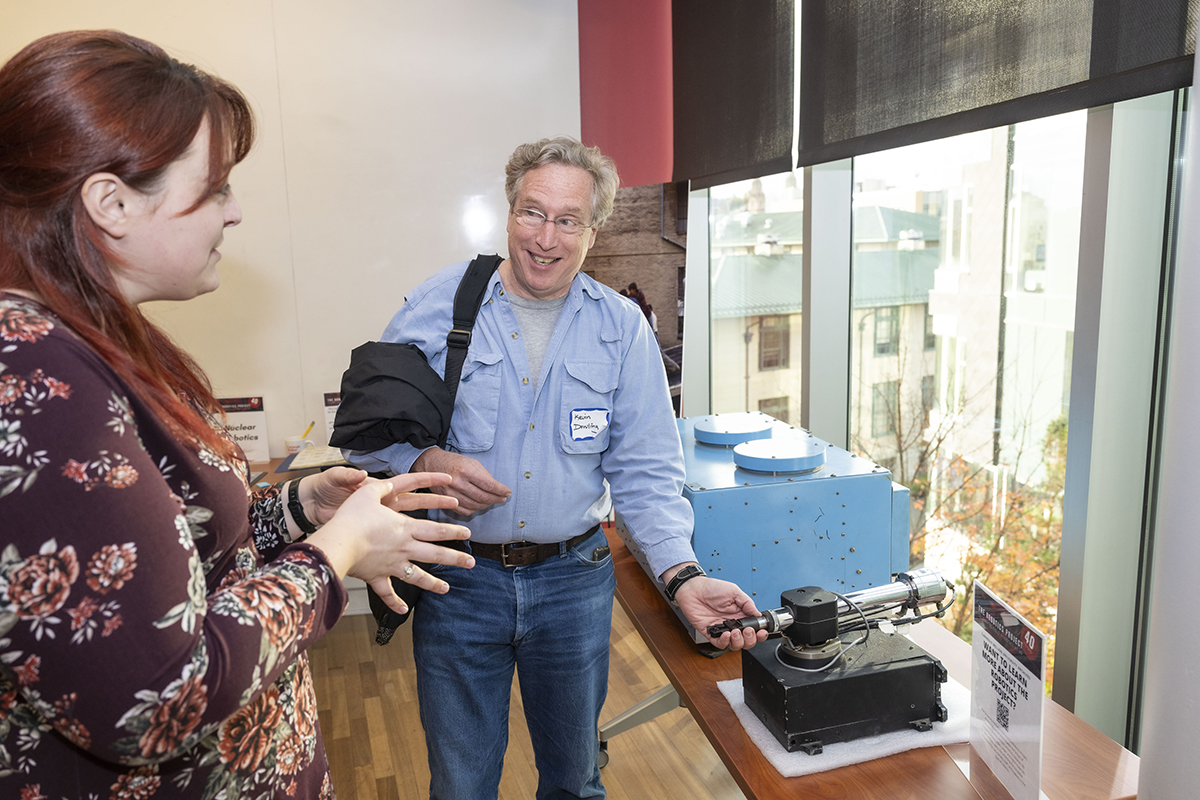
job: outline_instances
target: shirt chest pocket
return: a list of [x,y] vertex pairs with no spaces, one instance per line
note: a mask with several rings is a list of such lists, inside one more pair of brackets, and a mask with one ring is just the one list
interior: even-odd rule
[[564,363],[566,374],[563,381],[560,413],[560,444],[564,452],[574,454],[602,453],[608,447],[614,400],[620,365],[611,361],[589,361],[569,360]]
[[464,364],[457,392],[448,443],[454,451],[466,453],[483,452],[491,449],[495,440],[500,398],[501,376],[503,366],[501,353],[493,351],[478,352],[472,348]]

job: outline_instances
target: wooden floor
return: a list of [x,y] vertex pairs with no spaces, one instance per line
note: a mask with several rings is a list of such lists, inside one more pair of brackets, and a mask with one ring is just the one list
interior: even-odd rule
[[[369,615],[345,616],[330,633],[311,650],[322,731],[339,800],[404,800],[428,797],[428,772],[423,734],[418,717],[410,628],[404,625],[388,646],[375,646]],[[680,708],[619,735],[609,741],[610,761],[601,773],[610,799],[744,800],[742,793],[686,709]],[[614,603],[608,700],[601,714],[602,724],[668,683],[622,609]],[[514,682],[509,746],[499,793],[501,800],[523,800],[534,797],[537,777],[518,690]]]

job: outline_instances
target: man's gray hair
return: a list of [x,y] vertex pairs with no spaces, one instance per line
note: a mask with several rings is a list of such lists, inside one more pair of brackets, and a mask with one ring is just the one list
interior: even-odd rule
[[551,164],[561,164],[583,169],[591,175],[593,182],[590,225],[598,228],[602,226],[613,210],[614,200],[619,181],[614,160],[602,154],[598,147],[588,147],[576,139],[566,136],[559,136],[517,146],[506,167],[506,195],[511,209],[514,204],[525,174],[534,169]]

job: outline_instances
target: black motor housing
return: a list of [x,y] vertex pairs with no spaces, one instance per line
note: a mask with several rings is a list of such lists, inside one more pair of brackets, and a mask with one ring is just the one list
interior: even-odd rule
[[[782,664],[775,653],[780,642],[772,640],[742,652],[744,702],[789,752],[803,750],[813,755],[822,751],[824,744],[847,741],[908,728],[928,731],[933,721],[946,721],[947,711],[941,701],[941,684],[947,680],[947,672],[941,662],[901,634],[872,631],[866,642],[852,647],[828,669],[815,673]],[[854,639],[862,635],[861,631],[846,635]]]

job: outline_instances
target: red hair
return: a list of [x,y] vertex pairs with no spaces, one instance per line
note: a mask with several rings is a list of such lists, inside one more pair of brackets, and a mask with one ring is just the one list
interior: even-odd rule
[[101,356],[181,439],[230,457],[237,448],[210,427],[205,415],[222,416],[208,380],[196,362],[120,294],[112,274],[116,261],[82,202],[82,187],[88,176],[110,172],[138,191],[152,193],[160,187],[165,168],[184,154],[206,119],[210,128],[209,182],[189,214],[225,185],[231,168],[248,154],[254,139],[254,117],[247,101],[235,87],[173,58],[156,45],[116,31],[77,31],[50,35],[32,42],[0,68],[0,288],[31,291]]

